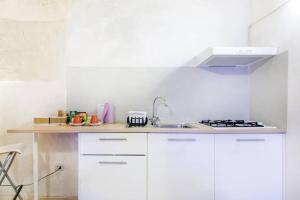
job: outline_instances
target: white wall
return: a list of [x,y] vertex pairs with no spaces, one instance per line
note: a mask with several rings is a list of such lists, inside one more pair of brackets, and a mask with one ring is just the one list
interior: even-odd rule
[[[281,52],[288,51],[288,100],[287,115],[288,121],[287,125],[286,146],[286,200],[296,200],[300,199],[300,193],[299,189],[300,181],[300,155],[299,157],[300,149],[300,133],[299,135],[300,127],[299,119],[300,107],[300,70],[299,66],[300,60],[300,15],[299,11],[300,9],[300,2],[297,0],[290,0],[289,3],[271,15],[252,27],[250,31],[250,40],[252,45],[271,45],[278,46]],[[255,2],[258,8],[260,1]],[[276,6],[271,4],[269,6],[271,7]]]
[[67,65],[73,66],[128,67],[174,67],[183,66],[194,56],[209,46],[242,46],[247,45],[248,38],[249,10],[249,0],[243,0],[156,0],[116,0],[112,1],[100,0],[78,0],[73,3],[70,16],[68,46],[67,52],[68,56]]
[[[248,41],[248,28],[250,17],[249,0],[190,0],[182,1],[161,0],[147,1],[133,0],[127,1],[79,0],[73,3],[70,15],[67,51],[68,58],[67,87],[67,101],[68,109],[83,110],[90,112],[94,111],[97,103],[109,101],[115,104],[116,108],[117,121],[125,121],[128,110],[145,110],[150,113],[154,96],[161,95],[167,98],[171,110],[162,108],[161,113],[162,121],[178,121],[182,122],[213,118],[235,118],[248,119],[249,115],[248,100],[248,83],[247,70],[212,70],[180,68],[176,67],[188,67],[187,63],[204,49],[210,46],[246,46]],[[91,93],[90,88],[94,86],[95,91]],[[233,113],[233,109],[239,111]]]
[[277,8],[284,3],[288,1],[288,0],[251,0],[251,21],[254,22],[262,18],[266,15],[273,11],[273,10]]
[[184,67],[178,68],[137,68],[133,67],[129,68],[122,67],[118,68],[81,68],[69,68],[67,72],[67,106],[68,110],[86,111],[92,113],[96,111],[96,105],[107,101],[113,103],[116,109],[116,121],[125,123],[128,110],[143,110],[148,111],[150,117],[152,113],[152,105],[153,99],[157,96],[164,96],[167,100],[168,108],[161,106],[159,110],[161,122],[191,122],[198,121],[202,119],[249,119],[249,85],[248,81],[247,68],[235,69],[208,69]]
[[[69,7],[69,0],[54,0],[50,1],[30,0],[26,1],[10,0],[2,0],[0,3],[0,145],[6,144],[24,142],[27,146],[26,150],[23,155],[19,155],[13,165],[13,169],[11,173],[17,184],[28,183],[32,182],[32,134],[6,134],[6,129],[14,127],[24,127],[32,125],[32,118],[35,116],[48,116],[56,113],[56,110],[66,108],[66,85],[64,73],[64,62],[66,19],[66,13]],[[62,137],[59,141],[68,145],[68,150],[62,149],[54,136],[40,136],[41,151],[41,175],[44,175],[54,170],[55,161],[60,162],[67,160],[73,163],[72,150],[72,145],[76,144],[76,139]],[[64,196],[75,195],[77,188],[76,184],[65,184],[63,180],[70,182],[76,182],[76,177],[70,176],[74,167],[70,167],[66,161],[66,168],[71,168],[60,174],[52,177],[48,182],[41,182],[41,196]],[[1,187],[0,192],[0,200],[12,199],[12,191],[5,187]],[[23,196],[29,199],[32,197],[32,187],[25,187],[23,191]]]
[[[102,83],[94,101],[82,109],[92,109],[98,101],[121,99],[113,91],[121,92],[124,101],[116,103],[120,112],[119,119],[123,119],[125,111],[132,108],[130,96],[126,93],[125,87],[135,85],[137,76],[143,77],[142,93],[132,97],[141,97],[141,101],[134,100],[135,109],[145,108],[149,110],[153,96],[161,94],[167,97],[174,114],[169,116],[169,120],[187,120],[186,116],[191,113],[190,121],[204,117],[224,117],[235,105],[241,111],[229,117],[242,118],[247,116],[248,108],[243,109],[238,100],[247,101],[246,89],[248,80],[244,72],[234,71],[226,75],[224,71],[208,71],[192,68],[188,69],[170,68],[184,65],[195,55],[208,46],[221,45],[245,46],[248,39],[249,9],[248,0],[174,0],[131,0],[127,1],[83,0],[55,0],[51,1],[29,0],[25,2],[16,0],[1,0],[0,5],[0,116],[1,144],[21,141],[27,144],[27,151],[16,161],[14,173],[19,183],[31,182],[31,135],[22,135],[8,136],[4,134],[7,128],[18,126],[29,126],[33,116],[49,115],[66,106],[66,93],[64,71],[66,14],[69,10],[69,1],[73,6],[68,19],[67,52],[67,66],[79,66],[85,69],[68,68],[68,85],[83,83],[84,89],[95,83]],[[53,135],[40,136],[41,142],[41,176],[51,171],[57,162],[64,164],[67,170],[41,183],[41,196],[75,196],[77,191],[76,160],[77,150],[76,135],[61,136]],[[86,106],[75,102],[83,98],[78,91],[68,90],[74,97],[68,99],[69,107]],[[208,91],[209,87],[223,89],[217,93]],[[227,92],[227,87],[239,87],[236,91]],[[31,188],[25,188],[24,192],[30,197]],[[86,82],[81,73],[87,75],[90,80]],[[208,100],[213,97],[217,106]],[[146,67],[156,67],[156,71],[152,71]],[[209,106],[204,109],[204,103],[210,102]],[[176,83],[182,93],[177,93]],[[192,110],[193,106],[204,111]],[[102,67],[98,69],[89,68],[90,66]],[[80,82],[76,82],[76,77],[80,77]],[[183,100],[185,105],[175,99]],[[164,109],[165,116],[170,113]],[[103,79],[97,80],[100,75]],[[112,74],[117,71],[117,76]],[[217,113],[215,116],[210,113]]]

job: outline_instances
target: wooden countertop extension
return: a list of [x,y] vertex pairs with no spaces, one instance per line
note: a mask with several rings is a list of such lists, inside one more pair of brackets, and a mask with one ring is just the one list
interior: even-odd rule
[[226,134],[232,133],[239,134],[237,133],[252,134],[270,134],[274,133],[283,134],[286,132],[285,131],[277,128],[270,127],[270,128],[266,127],[262,128],[214,128],[207,126],[199,124],[191,124],[194,128],[154,128],[150,126],[134,128],[127,128],[125,124],[119,123],[114,124],[106,124],[98,126],[77,126],[63,125],[59,126],[49,125],[37,125],[29,127],[21,128],[16,128],[8,129],[7,133],[51,133],[112,133],[197,133],[202,134],[206,133],[217,134],[228,133]]

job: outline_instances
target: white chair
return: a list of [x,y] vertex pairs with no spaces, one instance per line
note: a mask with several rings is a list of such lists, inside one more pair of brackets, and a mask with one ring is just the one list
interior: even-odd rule
[[20,194],[21,191],[23,186],[22,185],[20,186],[15,185],[10,177],[9,178],[8,172],[17,154],[21,154],[24,150],[25,149],[25,145],[23,144],[14,144],[12,145],[0,146],[0,155],[7,155],[2,164],[1,159],[0,161],[0,186],[1,186],[5,179],[5,177],[15,191],[15,195],[13,199],[14,200],[18,198],[21,200],[23,200]]

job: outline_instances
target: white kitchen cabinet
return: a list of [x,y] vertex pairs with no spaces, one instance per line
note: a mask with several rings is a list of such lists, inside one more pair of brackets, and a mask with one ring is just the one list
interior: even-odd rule
[[79,160],[79,200],[146,200],[146,160],[145,156],[81,156]]
[[206,134],[160,134],[154,133],[156,134],[148,134],[148,200],[214,200],[214,135]]
[[282,134],[270,134],[266,135],[262,134],[221,134],[215,136],[215,200],[283,200],[283,145],[284,139]]
[[78,200],[146,200],[147,196],[147,158],[146,154],[142,154],[147,147],[147,135],[142,133],[126,135],[114,133],[98,134],[94,133],[83,133],[79,135],[79,155]]

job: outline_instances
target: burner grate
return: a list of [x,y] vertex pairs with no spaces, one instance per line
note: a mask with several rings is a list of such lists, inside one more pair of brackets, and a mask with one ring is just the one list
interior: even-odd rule
[[236,120],[203,120],[200,122],[199,123],[213,127],[263,127],[265,126],[261,123],[254,121]]

